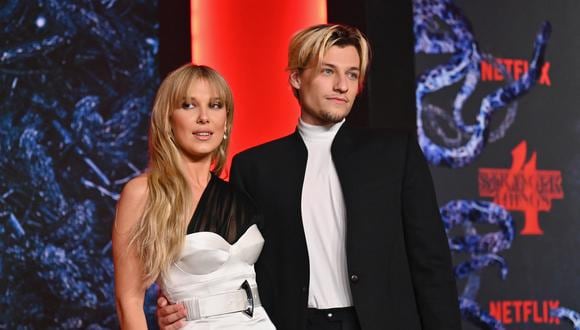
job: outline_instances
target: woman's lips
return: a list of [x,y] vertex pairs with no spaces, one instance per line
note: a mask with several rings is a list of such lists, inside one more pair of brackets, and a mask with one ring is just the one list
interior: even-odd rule
[[197,132],[193,132],[192,135],[197,139],[202,141],[206,141],[210,139],[213,134],[212,132],[206,131],[199,131]]

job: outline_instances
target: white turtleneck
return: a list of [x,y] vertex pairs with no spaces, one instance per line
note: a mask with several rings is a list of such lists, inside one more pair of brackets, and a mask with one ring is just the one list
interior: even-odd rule
[[310,277],[308,303],[308,307],[321,309],[353,306],[349,285],[346,257],[346,215],[343,194],[331,154],[331,145],[338,130],[343,125],[344,120],[336,124],[328,126],[318,126],[305,123],[300,119],[298,126],[298,130],[308,150],[308,156],[302,192],[301,208],[303,224],[308,250],[310,270]]

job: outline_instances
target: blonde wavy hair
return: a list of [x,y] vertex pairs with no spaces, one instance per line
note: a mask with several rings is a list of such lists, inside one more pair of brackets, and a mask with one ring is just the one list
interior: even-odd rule
[[[172,72],[165,78],[158,89],[151,114],[149,136],[149,162],[147,182],[147,201],[142,217],[133,229],[130,245],[134,246],[144,270],[145,280],[153,282],[159,275],[164,273],[177,258],[183,245],[192,210],[193,196],[181,164],[181,153],[173,138],[170,118],[174,110],[180,108],[192,83],[201,80],[205,81],[216,90],[225,105],[227,116],[225,134],[230,137],[234,109],[232,92],[224,78],[214,69],[202,65],[186,64]],[[225,137],[212,155],[212,172],[216,175],[220,175],[226,163],[229,140]]]
[[[356,28],[348,26],[336,24],[320,24],[298,31],[291,39],[288,52],[288,62],[287,69],[290,73],[296,71],[300,73],[304,70],[313,65],[318,66],[321,62],[328,49],[333,46],[343,47],[352,46],[356,48],[360,59],[359,91],[362,90],[363,85],[371,57],[371,52],[369,43],[365,36]],[[298,90],[292,86],[294,95],[298,98]]]

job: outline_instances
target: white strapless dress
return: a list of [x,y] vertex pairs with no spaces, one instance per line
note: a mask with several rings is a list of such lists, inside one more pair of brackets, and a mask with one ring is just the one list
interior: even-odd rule
[[[158,282],[165,296],[173,303],[184,303],[188,311],[188,319],[197,318],[193,320],[188,320],[184,329],[209,330],[218,329],[245,329],[270,330],[275,328],[261,305],[257,294],[254,265],[258,258],[264,244],[264,240],[257,226],[253,224],[234,244],[230,244],[223,238],[214,232],[198,232],[187,235],[183,249],[178,261],[173,264],[165,275],[160,278]],[[233,305],[240,304],[240,296],[245,308],[251,305],[245,290],[239,290],[245,281],[252,288],[254,304],[253,315],[249,316],[245,311],[230,312]]]

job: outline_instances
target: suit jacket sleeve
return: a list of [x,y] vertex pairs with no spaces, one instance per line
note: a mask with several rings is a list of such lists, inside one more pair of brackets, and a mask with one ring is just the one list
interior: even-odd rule
[[405,241],[416,299],[423,329],[446,330],[461,329],[456,285],[452,270],[452,265],[450,253],[436,198],[430,171],[421,151],[415,139],[411,137],[408,139],[405,171],[403,185],[403,209]]

